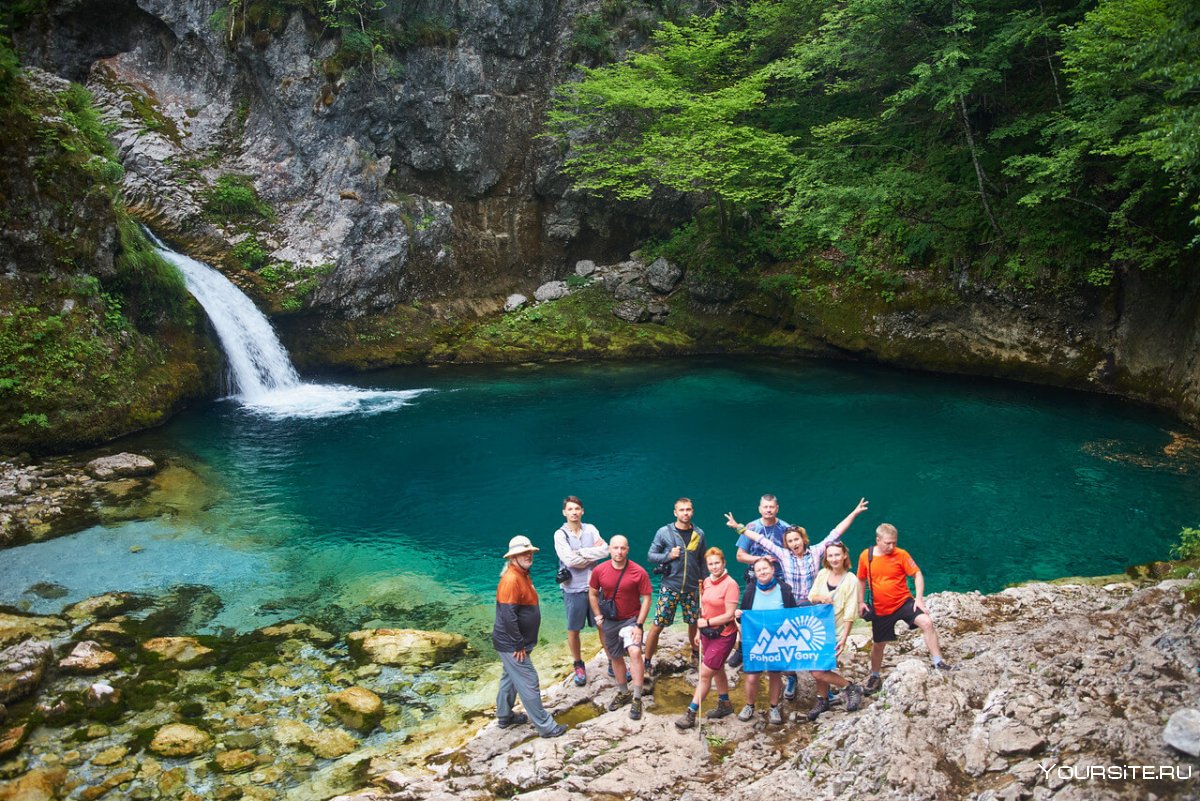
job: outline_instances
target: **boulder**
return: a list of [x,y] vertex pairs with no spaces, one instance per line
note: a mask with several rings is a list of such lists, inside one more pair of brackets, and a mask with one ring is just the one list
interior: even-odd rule
[[214,760],[221,771],[225,773],[234,773],[249,769],[258,763],[256,755],[250,751],[238,749],[219,752]]
[[988,728],[988,742],[991,750],[1003,756],[1027,755],[1039,752],[1045,745],[1044,739],[1029,727],[1015,720],[1002,716],[990,722]]
[[575,275],[582,277],[588,277],[597,271],[598,268],[595,262],[591,260],[584,259],[576,262],[574,269]]
[[651,315],[646,305],[640,302],[633,300],[624,300],[614,305],[612,312],[616,317],[631,323],[642,323],[651,320]]
[[431,666],[455,657],[465,650],[468,643],[465,637],[452,633],[406,629],[374,629],[353,632],[346,637],[351,654],[361,662],[399,666]]
[[379,696],[370,690],[356,686],[344,690],[326,695],[326,699],[334,713],[345,726],[352,729],[368,732],[376,727],[384,714],[383,704]]
[[87,640],[77,644],[69,656],[59,661],[58,665],[60,669],[69,672],[86,674],[99,672],[117,664],[118,658],[116,654],[105,649],[94,641]]
[[211,739],[207,733],[192,725],[180,723],[171,723],[160,728],[155,734],[148,746],[149,750],[155,754],[165,757],[190,757],[201,753],[208,749],[211,743]]
[[75,621],[88,619],[105,620],[112,618],[134,607],[139,599],[134,594],[118,592],[119,593],[108,593],[82,600],[66,608],[62,613],[69,619]]
[[355,738],[344,731],[337,729],[312,732],[304,738],[303,745],[318,757],[326,759],[336,759],[352,752],[358,747],[359,743]]
[[124,452],[116,455],[97,458],[89,462],[85,467],[86,472],[97,480],[103,480],[147,476],[153,474],[157,468],[155,462],[147,457],[132,453]]
[[1179,710],[1173,713],[1163,731],[1163,739],[1170,746],[1193,757],[1200,757],[1200,710],[1189,708]]
[[5,760],[16,753],[24,742],[28,733],[28,724],[22,724],[5,730],[0,730],[0,760]]
[[147,641],[141,645],[143,651],[165,661],[169,661],[184,666],[189,666],[201,664],[214,653],[212,649],[202,645],[193,637],[159,637]]
[[570,294],[569,287],[565,281],[551,281],[539,286],[535,292],[535,299],[539,302],[551,301],[565,297]]
[[509,295],[506,299],[503,308],[505,312],[511,312],[516,310],[523,306],[529,299],[524,295],[518,293]]
[[67,769],[61,768],[36,768],[8,783],[0,785],[0,801],[54,801],[62,797],[62,789],[67,777]]
[[337,636],[306,623],[290,623],[275,626],[271,626],[258,630],[261,635],[270,639],[294,639],[305,640],[323,646],[333,644],[337,640]]
[[48,639],[68,628],[68,623],[57,617],[43,617],[23,615],[0,612],[0,649],[31,639]]
[[658,292],[664,294],[670,293],[676,286],[684,274],[682,268],[664,258],[660,257],[650,264],[647,270],[647,278],[650,286]]
[[53,658],[53,652],[49,643],[41,641],[28,640],[0,651],[0,702],[5,704],[27,697],[35,692]]
[[732,282],[721,278],[709,277],[707,278],[690,278],[687,287],[688,294],[694,299],[703,303],[716,303],[725,302],[731,299],[734,293],[734,287]]

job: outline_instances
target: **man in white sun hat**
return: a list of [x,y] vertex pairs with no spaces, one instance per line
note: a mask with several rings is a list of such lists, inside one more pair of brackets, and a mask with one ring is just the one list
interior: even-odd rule
[[[493,644],[500,656],[503,665],[496,705],[497,724],[501,729],[530,722],[542,737],[559,737],[567,731],[567,726],[557,723],[541,704],[539,676],[529,657],[537,642],[540,625],[539,599],[530,575],[534,553],[540,550],[525,536],[519,535],[511,538],[505,558],[507,563],[500,576],[496,597],[496,613],[493,634]],[[527,713],[514,712],[513,706],[518,695]]]

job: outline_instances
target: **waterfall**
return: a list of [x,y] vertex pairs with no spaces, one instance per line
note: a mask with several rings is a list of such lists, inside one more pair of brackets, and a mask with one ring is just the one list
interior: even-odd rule
[[412,398],[427,391],[423,389],[395,391],[366,389],[348,386],[302,382],[269,320],[242,291],[212,266],[171,250],[146,229],[148,236],[159,254],[182,273],[188,290],[203,307],[219,339],[228,363],[234,391],[233,398],[249,410],[275,418],[300,417],[319,418],[346,414],[380,412],[404,406]]

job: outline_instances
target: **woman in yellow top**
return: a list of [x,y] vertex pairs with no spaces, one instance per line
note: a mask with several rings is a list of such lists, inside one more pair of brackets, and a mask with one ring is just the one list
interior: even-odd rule
[[[838,636],[836,655],[840,658],[845,649],[851,628],[858,615],[858,579],[849,569],[850,559],[847,547],[841,541],[828,544],[824,557],[824,565],[815,578],[808,599],[816,604],[832,604]],[[828,693],[830,685],[846,689],[846,707],[848,711],[857,711],[863,699],[863,689],[860,685],[850,682],[835,671],[812,671],[817,691],[817,701],[807,717],[811,722],[829,709]]]

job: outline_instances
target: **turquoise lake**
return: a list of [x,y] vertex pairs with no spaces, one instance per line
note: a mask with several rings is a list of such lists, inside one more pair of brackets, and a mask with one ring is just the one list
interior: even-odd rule
[[[508,538],[522,532],[543,548],[534,567],[550,632],[561,626],[551,539],[565,494],[579,495],[603,535],[626,533],[639,560],[678,496],[691,496],[710,543],[732,552],[734,537],[722,513],[749,521],[763,492],[780,496],[781,517],[820,538],[865,495],[871,506],[846,536],[856,558],[879,522],[893,522],[926,576],[928,590],[997,591],[1010,582],[1120,572],[1128,565],[1168,556],[1182,526],[1200,523],[1200,492],[1194,460],[1162,451],[1185,427],[1162,414],[1113,399],[1021,385],[824,362],[711,359],[645,363],[401,370],[355,377],[358,386],[403,391],[404,404],[373,413],[277,419],[224,400],[185,414],[164,428],[117,444],[124,449],[180,454],[219,484],[222,494],[205,512],[95,528],[64,538],[5,551],[0,563],[0,602],[51,613],[72,600],[107,590],[159,591],[180,584],[212,586],[224,603],[206,630],[246,630],[305,615],[341,629],[367,624],[442,627],[482,637],[490,626],[492,595]],[[68,597],[44,601],[26,590],[46,580],[67,587]]]

